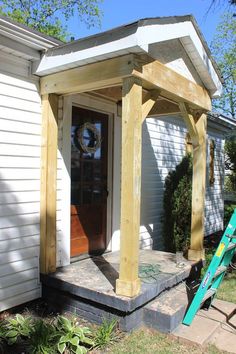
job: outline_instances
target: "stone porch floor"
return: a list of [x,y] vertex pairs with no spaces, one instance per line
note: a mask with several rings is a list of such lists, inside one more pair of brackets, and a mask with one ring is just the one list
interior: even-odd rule
[[191,270],[193,270],[192,262],[186,261],[183,268],[176,267],[175,254],[150,250],[140,250],[139,274],[141,279],[141,291],[138,296],[131,298],[116,295],[115,290],[115,284],[118,277],[119,263],[119,252],[108,253],[103,255],[89,258],[79,261],[58,269],[55,273],[48,275],[42,275],[41,278],[43,285],[43,297],[63,310],[68,310],[76,313],[94,322],[101,322],[103,318],[108,318],[117,317],[120,322],[121,329],[128,331],[142,324],[143,315],[142,310],[145,305],[156,297],[161,293],[173,287],[188,278]]

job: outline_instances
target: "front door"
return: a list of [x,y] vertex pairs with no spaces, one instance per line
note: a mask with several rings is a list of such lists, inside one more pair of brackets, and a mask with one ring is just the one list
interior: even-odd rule
[[108,148],[108,115],[74,106],[72,110],[71,145],[71,258],[85,253],[94,254],[102,253],[106,247],[107,202],[107,188]]

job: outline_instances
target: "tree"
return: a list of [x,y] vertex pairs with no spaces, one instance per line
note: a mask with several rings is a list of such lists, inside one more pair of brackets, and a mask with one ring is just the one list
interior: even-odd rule
[[236,192],[236,133],[234,134],[233,134],[226,140],[225,147],[226,158],[225,159],[225,167],[226,169],[229,173],[225,180],[226,184],[226,186],[225,184],[226,190]]
[[72,16],[77,15],[81,22],[84,22],[89,27],[100,24],[101,12],[98,5],[103,1],[101,0],[37,0],[33,1],[29,0],[0,0],[0,14],[8,17],[20,23],[26,24],[27,26],[47,34],[58,38],[64,41],[68,35],[66,26],[64,23]]
[[231,11],[223,15],[221,20],[217,28],[216,34],[211,45],[212,53],[220,69],[223,76],[224,82],[224,87],[222,97],[213,101],[213,107],[219,112],[232,118],[236,118],[236,18]]
[[[236,18],[232,12],[229,12],[224,14],[217,28],[217,31],[211,47],[214,56],[221,70],[225,82],[222,97],[213,101],[213,107],[222,114],[229,116],[231,118],[236,118]],[[225,179],[225,188],[229,191],[236,191],[236,133],[234,133],[225,141],[225,168],[228,173]]]
[[211,8],[213,6],[218,5],[222,5],[226,3],[232,5],[236,5],[236,0],[212,0],[210,7]]

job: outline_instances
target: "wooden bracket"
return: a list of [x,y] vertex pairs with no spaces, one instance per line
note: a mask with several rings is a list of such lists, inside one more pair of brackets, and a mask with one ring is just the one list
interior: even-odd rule
[[199,135],[196,123],[196,118],[190,110],[187,104],[183,102],[180,102],[179,105],[180,111],[182,115],[188,129],[191,139],[193,146],[194,147],[199,145]]
[[150,90],[145,96],[143,100],[142,107],[142,122],[143,122],[155,104],[158,97],[159,97],[161,90]]

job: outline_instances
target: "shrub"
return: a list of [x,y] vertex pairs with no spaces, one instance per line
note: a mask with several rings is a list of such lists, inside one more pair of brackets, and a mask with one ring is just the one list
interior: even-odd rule
[[56,327],[60,334],[60,336],[57,347],[60,354],[64,353],[66,349],[71,353],[80,354],[84,354],[88,351],[85,346],[89,347],[91,348],[94,344],[91,338],[91,332],[89,328],[85,327],[79,327],[76,322],[76,320],[70,320],[62,316],[58,316],[56,324]]
[[236,204],[225,204],[224,209],[224,227],[227,227],[227,225],[234,211],[235,208],[236,210]]
[[183,157],[182,161],[177,165],[175,170],[171,171],[166,178],[164,187],[163,210],[163,235],[165,251],[169,252],[186,251],[189,245],[191,226],[191,212],[192,178],[192,156],[189,154]]
[[22,339],[25,340],[23,339],[29,338],[32,333],[33,329],[33,321],[31,317],[23,317],[22,315],[18,314],[13,318],[8,319],[2,324],[1,329],[1,337],[10,345],[11,345]]

